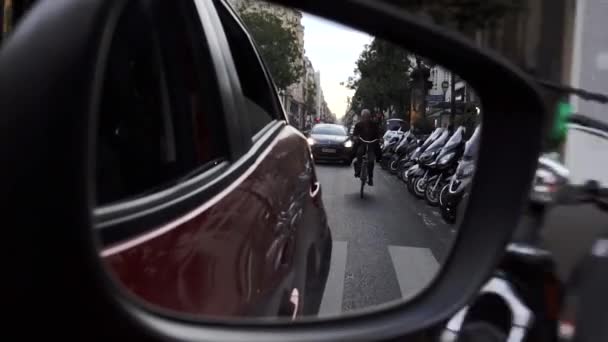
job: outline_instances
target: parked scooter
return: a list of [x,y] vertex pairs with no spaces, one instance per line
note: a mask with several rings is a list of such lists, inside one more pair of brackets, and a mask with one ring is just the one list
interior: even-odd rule
[[455,173],[451,178],[449,184],[444,185],[441,190],[439,196],[439,201],[441,213],[444,220],[449,223],[455,223],[459,205],[461,201],[467,194],[470,187],[475,169],[477,152],[479,147],[481,132],[481,128],[479,125],[475,130],[473,134],[466,143],[463,155],[459,163]]
[[466,141],[464,137],[465,133],[465,127],[459,126],[447,142],[442,148],[435,160],[435,161],[428,165],[430,176],[428,180],[425,192],[425,196],[428,204],[432,206],[437,206],[439,203],[439,198],[441,190],[455,173],[459,161],[464,152]]
[[448,129],[443,129],[441,135],[422,153],[418,159],[418,163],[408,170],[408,188],[417,198],[423,198],[425,195],[426,188],[428,181],[433,174],[433,167],[443,147],[449,139],[450,133]]
[[411,173],[410,169],[411,170],[413,166],[417,165],[419,157],[425,152],[427,148],[435,142],[441,135],[445,130],[445,128],[436,128],[424,141],[421,145],[414,150],[411,154],[401,159],[399,163],[398,174],[400,179],[402,179],[409,186],[408,178]]
[[[558,316],[563,296],[563,287],[557,275],[552,255],[549,251],[540,247],[539,233],[542,226],[537,225],[540,221],[532,220],[532,224],[521,226],[515,240],[507,246],[506,252],[494,275],[479,292],[477,298],[451,318],[441,336],[441,342],[469,341],[471,336],[490,336],[487,341],[558,341]],[[555,204],[568,179],[568,172],[562,165],[545,157],[541,157],[530,196],[530,208],[539,207],[547,208]],[[527,214],[535,216],[538,212],[534,209]]]
[[382,145],[385,146],[389,144],[394,138],[400,138],[404,135],[406,131],[402,130],[402,128],[400,128],[396,130],[387,130],[384,134],[382,140]]
[[389,171],[393,174],[397,173],[400,160],[405,156],[411,153],[417,146],[417,139],[411,130],[406,132],[402,139],[396,147],[390,159],[388,166]]
[[401,142],[405,134],[393,134],[391,138],[387,140],[384,140],[382,147],[382,156],[380,164],[383,169],[387,169],[391,158],[397,145]]
[[418,137],[410,142],[406,148],[407,152],[397,161],[397,167],[396,176],[403,181],[405,181],[404,178],[406,171],[414,165],[416,160],[420,155],[423,151],[422,147],[427,140],[431,135],[426,135]]

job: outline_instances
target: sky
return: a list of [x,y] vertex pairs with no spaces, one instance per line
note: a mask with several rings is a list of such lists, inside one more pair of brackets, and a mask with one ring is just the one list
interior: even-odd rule
[[339,118],[343,116],[347,108],[347,97],[352,96],[354,92],[341,85],[340,82],[347,82],[348,78],[354,75],[355,64],[365,45],[371,43],[372,37],[367,34],[335,23],[321,18],[303,13],[302,23],[304,30],[304,39],[305,53],[312,63],[315,71],[320,71],[321,77],[321,84],[326,102],[331,111]]

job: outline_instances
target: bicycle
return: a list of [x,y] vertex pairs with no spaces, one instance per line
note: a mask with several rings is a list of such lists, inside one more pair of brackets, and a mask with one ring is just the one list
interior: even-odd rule
[[369,152],[369,145],[375,143],[381,139],[375,139],[371,141],[367,141],[361,138],[358,139],[365,145],[365,150],[361,158],[362,158],[360,168],[360,178],[361,182],[360,193],[360,197],[363,198],[364,196],[364,188],[367,181],[368,174]]

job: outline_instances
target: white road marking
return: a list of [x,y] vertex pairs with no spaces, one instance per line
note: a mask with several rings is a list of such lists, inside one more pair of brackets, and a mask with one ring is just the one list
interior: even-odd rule
[[406,300],[410,299],[416,295],[432,281],[439,271],[439,265],[429,248],[394,246],[388,246],[388,247],[395,271],[401,292],[402,298]]
[[601,51],[603,52],[598,53],[596,57],[596,65],[598,70],[608,70],[608,51]]
[[344,285],[345,271],[347,259],[347,241],[333,241],[332,248],[332,253],[329,273],[325,289],[319,311],[319,316],[323,317],[340,315],[342,312],[342,308]]
[[436,224],[432,218],[426,213],[420,213],[420,215],[422,218],[424,225],[430,228],[436,226]]

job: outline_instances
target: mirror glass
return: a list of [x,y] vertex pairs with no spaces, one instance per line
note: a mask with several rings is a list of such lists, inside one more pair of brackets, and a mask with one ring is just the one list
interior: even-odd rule
[[[208,45],[191,43],[207,41],[196,2],[163,2],[147,12],[132,4],[124,11],[111,44],[102,92],[97,142],[95,230],[100,242],[100,254],[111,276],[129,296],[157,309],[200,318],[241,319],[287,319],[324,318],[368,311],[410,300],[426,288],[441,270],[455,240],[473,176],[480,139],[481,100],[463,78],[422,55],[382,39],[296,10],[262,2],[231,0],[231,7],[221,1],[214,1],[228,46],[219,60]],[[222,75],[229,72],[234,89],[232,94],[219,92],[211,59],[222,64]],[[224,114],[219,99],[228,97],[239,110]],[[149,25],[157,25],[164,34],[157,37]]]

